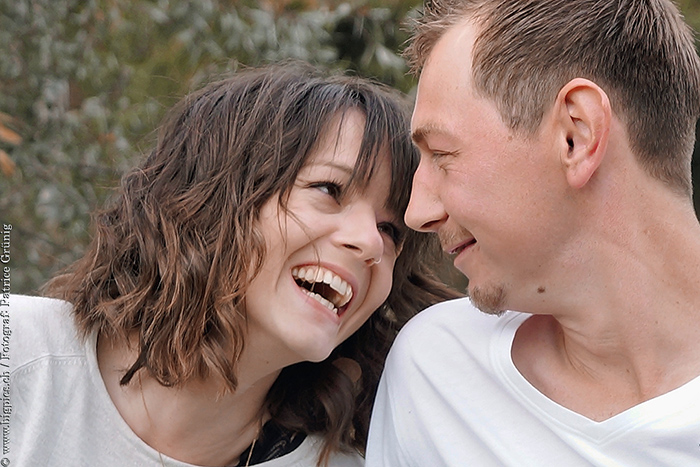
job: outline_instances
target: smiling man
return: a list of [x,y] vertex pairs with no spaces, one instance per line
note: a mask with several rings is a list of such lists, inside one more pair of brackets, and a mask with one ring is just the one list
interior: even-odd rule
[[378,393],[367,456],[367,466],[664,466],[697,465],[700,461],[700,227],[693,208],[690,167],[696,122],[700,111],[700,65],[692,35],[674,4],[667,0],[435,0],[426,4],[407,54],[420,76],[411,130],[422,155],[405,221],[415,230],[436,232],[457,268],[469,278],[469,298],[443,303],[421,313],[403,330],[390,355]]

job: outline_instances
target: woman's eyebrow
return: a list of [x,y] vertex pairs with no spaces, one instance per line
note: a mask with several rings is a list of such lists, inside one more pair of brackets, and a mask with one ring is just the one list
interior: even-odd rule
[[346,164],[334,162],[335,161],[326,161],[318,164],[319,166],[323,166],[328,167],[342,171],[348,174],[348,175],[352,175],[354,171],[354,167],[352,167]]

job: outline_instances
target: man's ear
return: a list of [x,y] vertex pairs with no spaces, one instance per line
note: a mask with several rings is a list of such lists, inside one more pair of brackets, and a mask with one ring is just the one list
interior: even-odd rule
[[561,153],[561,160],[570,186],[577,189],[585,186],[601,164],[606,152],[612,116],[611,106],[607,94],[597,85],[588,79],[577,78],[570,81],[560,90],[555,102],[553,116],[559,129]]

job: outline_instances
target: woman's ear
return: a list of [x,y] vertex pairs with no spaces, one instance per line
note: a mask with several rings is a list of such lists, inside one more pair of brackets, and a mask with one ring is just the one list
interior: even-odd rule
[[553,115],[559,130],[556,134],[560,135],[561,161],[565,171],[569,185],[577,189],[586,185],[600,165],[606,153],[612,115],[610,103],[608,96],[599,86],[589,80],[581,78],[577,78],[570,81],[560,90],[555,102]]

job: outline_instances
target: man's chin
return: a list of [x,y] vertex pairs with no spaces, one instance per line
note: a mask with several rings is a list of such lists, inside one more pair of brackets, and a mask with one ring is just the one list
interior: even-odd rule
[[506,297],[505,287],[501,285],[495,285],[491,286],[476,286],[468,288],[469,297],[474,306],[484,313],[486,314],[499,316],[503,314],[507,309],[505,305]]

